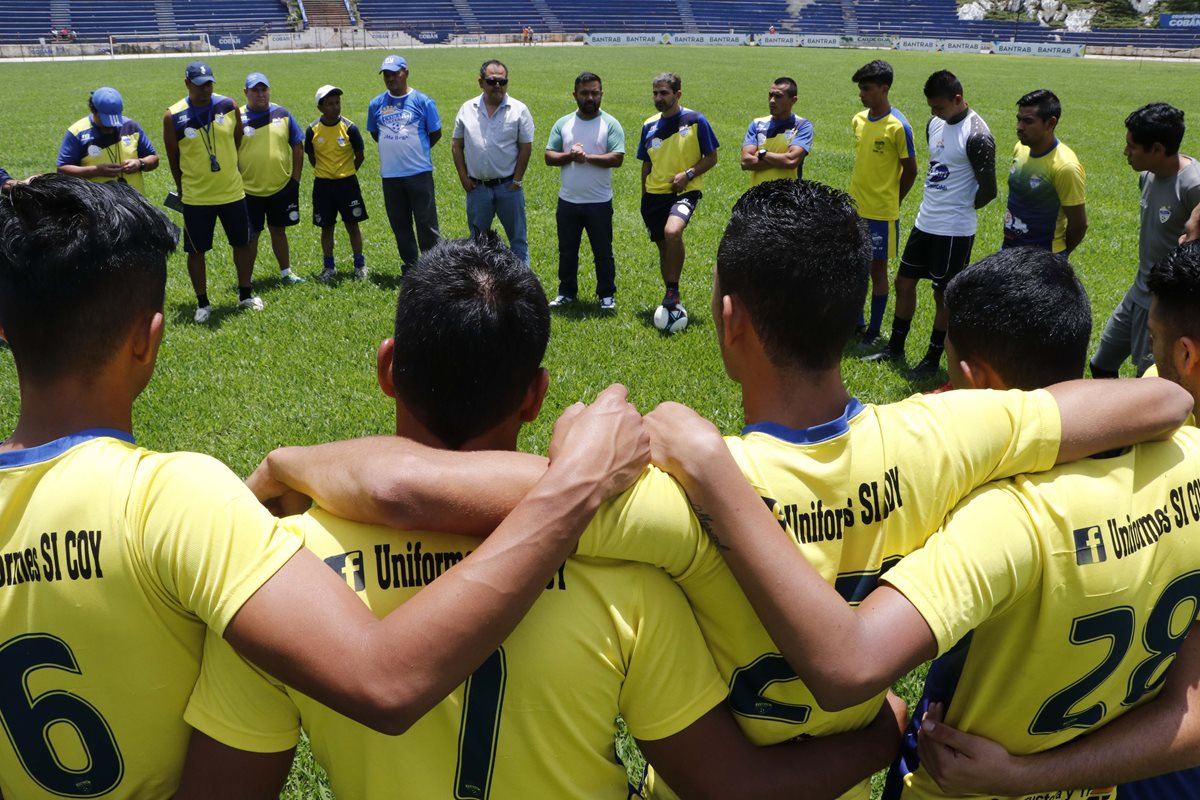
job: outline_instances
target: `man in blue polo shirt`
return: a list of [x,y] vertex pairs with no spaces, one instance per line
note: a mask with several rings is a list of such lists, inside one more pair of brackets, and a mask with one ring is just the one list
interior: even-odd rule
[[367,119],[367,130],[378,145],[385,206],[404,269],[416,262],[420,252],[428,251],[439,239],[438,221],[430,150],[442,137],[441,123],[436,104],[426,95],[408,86],[409,69],[405,58],[390,54],[384,60],[380,69],[387,90],[370,101]]

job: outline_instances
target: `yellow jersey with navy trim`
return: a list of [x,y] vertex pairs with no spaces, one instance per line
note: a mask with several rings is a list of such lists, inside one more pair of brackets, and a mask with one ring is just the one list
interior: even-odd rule
[[886,114],[876,119],[865,109],[852,118],[852,128],[855,144],[855,158],[849,191],[861,216],[868,219],[890,221],[899,219],[900,205],[899,191],[902,168],[901,160],[915,157],[912,129],[906,117],[895,107]]
[[[206,643],[203,672],[188,709],[187,720],[212,738],[265,752],[284,750],[295,744],[301,723],[309,736],[313,754],[327,770],[336,796],[363,799],[396,797],[399,775],[406,796],[559,800],[570,797],[627,799],[627,775],[614,750],[615,720],[620,713],[634,738],[656,740],[677,734],[723,701],[726,692],[682,593],[661,571],[644,565],[569,558],[516,629],[470,679],[400,736],[385,736],[369,730],[297,692],[271,684],[215,636]],[[470,553],[479,540],[442,534],[409,532],[347,522],[318,509],[296,520],[308,547],[343,577],[378,616],[385,616]],[[620,524],[611,511],[592,520],[592,527]]]
[[170,798],[177,788],[191,731],[181,716],[197,678],[206,627],[219,636],[244,603],[301,547],[300,539],[279,526],[235,475],[213,458],[191,453],[156,453],[137,447],[124,431],[86,430],[33,448],[0,452],[0,723],[0,792],[5,798],[70,797]]
[[[222,205],[243,199],[245,195],[241,175],[238,169],[238,157],[234,131],[239,121],[238,107],[231,98],[214,94],[209,105],[194,107],[186,96],[169,108],[178,144],[182,182],[182,200],[187,205]],[[220,169],[214,170],[214,163]]]
[[1056,139],[1049,151],[1034,155],[1028,146],[1016,142],[1008,179],[1009,196],[1005,214],[1003,247],[1036,246],[1057,253],[1066,250],[1065,234],[1067,223],[1064,207],[1084,205],[1086,174],[1074,151]]
[[[1045,751],[1097,729],[1158,694],[1167,668],[1200,613],[1200,429],[1185,426],[1168,441],[1142,444],[1115,455],[1080,460],[1038,475],[1022,475],[981,488],[961,503],[921,550],[907,557],[884,577],[922,614],[937,640],[939,656],[929,671],[923,700],[947,703],[947,724],[995,740],[1015,755]],[[946,798],[917,762],[914,753],[905,752],[904,772],[911,773],[903,798]],[[1090,796],[1111,793],[1107,787]]]
[[238,161],[246,193],[256,197],[269,197],[283,189],[292,178],[293,160],[293,145],[303,145],[304,135],[295,119],[287,109],[271,102],[265,111],[253,111],[247,107],[242,110],[240,121],[243,127],[243,135],[239,151]]
[[[958,500],[987,480],[1053,466],[1062,432],[1056,404],[1047,392],[995,392],[979,390],[918,397],[879,407],[852,400],[841,417],[814,428],[795,430],[768,423],[748,426],[741,436],[726,439],[744,474],[780,521],[780,536],[787,536],[851,605],[862,601],[901,557],[920,547]],[[722,558],[692,515],[684,491],[666,474],[651,468],[634,486],[608,504],[621,525],[588,528],[578,546],[578,554],[634,560],[662,567],[684,590],[729,693],[728,702],[746,736],[757,745],[775,744],[801,736],[822,736],[866,727],[878,711],[883,695],[838,713],[823,710],[781,656]],[[868,798],[868,781],[845,796]]]
[[[743,147],[751,145],[769,152],[785,154],[793,147],[798,147],[804,150],[806,155],[812,151],[813,127],[811,121],[791,113],[786,119],[777,119],[770,115],[756,118],[752,120],[743,141]],[[751,179],[751,186],[770,180],[785,179],[803,179],[803,160],[795,169],[773,168],[752,172]]]
[[[636,158],[651,163],[651,169],[645,180],[645,191],[650,194],[673,194],[671,182],[675,175],[693,167],[700,159],[716,150],[720,146],[715,134],[704,114],[682,107],[679,113],[664,119],[660,113],[649,117],[643,125]],[[698,176],[687,183],[684,193],[703,189],[703,176]]]
[[[94,166],[102,164],[119,164],[129,160],[156,155],[156,151],[145,132],[137,122],[125,116],[119,126],[106,129],[96,126],[91,116],[87,116],[71,125],[64,136],[57,161],[57,166]],[[143,174],[139,171],[121,175],[120,179],[144,195]],[[92,176],[89,180],[102,183],[118,180],[116,176]]]
[[305,133],[305,152],[314,160],[314,177],[325,179],[336,179],[348,177],[356,174],[355,155],[364,151],[364,141],[356,124],[340,116],[335,125],[326,125],[320,118],[309,125]]

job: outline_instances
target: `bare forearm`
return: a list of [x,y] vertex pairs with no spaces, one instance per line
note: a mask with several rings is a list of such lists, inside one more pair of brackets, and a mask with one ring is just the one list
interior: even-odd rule
[[1193,399],[1187,391],[1173,382],[1158,377],[1098,382],[1089,380],[1068,381],[1048,387],[1058,404],[1062,421],[1062,437],[1058,463],[1064,463],[1097,453],[1150,440],[1165,439],[1186,420],[1193,407]]
[[514,180],[519,181],[523,180],[532,151],[532,143],[518,144],[518,152],[517,159],[514,171]]
[[380,436],[314,446],[281,448],[269,454],[265,462],[271,478],[309,496],[339,517],[405,529],[428,529],[472,535],[485,535],[497,526],[545,472],[546,460],[536,455],[495,451],[460,453],[426,447],[396,436]]

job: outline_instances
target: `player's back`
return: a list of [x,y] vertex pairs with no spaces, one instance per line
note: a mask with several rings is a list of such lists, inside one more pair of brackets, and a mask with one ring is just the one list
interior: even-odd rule
[[[1057,746],[1108,722],[1157,694],[1167,669],[1200,610],[1200,430],[1185,427],[1169,442],[1144,444],[1111,457],[1082,460],[1039,475],[1021,476],[980,489],[959,507],[923,550],[901,564],[888,576],[930,623],[942,655],[930,669],[925,697],[948,703],[948,724],[998,741],[1012,753],[1033,753]],[[918,770],[903,797],[944,797],[925,773]]]
[[[719,704],[726,694],[681,593],[661,571],[646,566],[569,558],[511,636],[467,681],[401,736],[385,736],[369,730],[290,689],[288,705],[277,691],[270,700],[280,720],[299,712],[316,758],[328,771],[338,797],[367,798],[405,796],[419,797],[564,798],[626,798],[627,776],[614,751],[615,719],[621,713],[635,738],[657,739],[676,734]],[[299,520],[308,547],[339,573],[379,617],[391,611],[468,554],[478,540],[435,533],[409,533],[349,522],[316,510]],[[211,646],[193,705],[247,707],[238,693],[271,694],[263,682],[248,674],[244,663],[222,663],[232,652],[223,646],[210,661]],[[268,721],[263,727],[281,729],[287,724]]]
[[[190,732],[181,717],[198,672],[206,619],[219,631],[263,579],[247,587],[247,576],[233,573],[221,547],[244,553],[232,536],[208,536],[210,530],[227,529],[243,513],[273,530],[272,520],[234,476],[215,460],[194,454],[158,454],[136,447],[125,433],[90,430],[34,448],[0,453],[0,699],[0,791],[7,800],[44,796],[166,798],[176,789]],[[294,550],[285,554],[253,553],[254,573],[272,574]],[[243,530],[250,548],[261,541],[252,531]]]
[[[1060,426],[1056,406],[1048,393],[970,391],[923,397],[883,406],[863,405],[852,399],[843,417],[812,429],[796,430],[769,423],[748,427],[741,436],[726,440],[745,475],[780,520],[782,530],[849,603],[859,603],[874,588],[885,571],[922,544],[957,501],[982,482],[1001,476],[1051,467],[1058,453]],[[865,727],[878,709],[883,696],[837,713],[824,711],[780,655],[719,553],[696,522],[681,488],[662,473],[650,472],[623,496],[603,506],[598,516],[611,524],[591,526],[580,542],[579,553],[634,559],[663,567],[683,588],[722,676],[729,683],[729,703],[746,735],[757,744],[774,744],[802,735],[826,735]]]

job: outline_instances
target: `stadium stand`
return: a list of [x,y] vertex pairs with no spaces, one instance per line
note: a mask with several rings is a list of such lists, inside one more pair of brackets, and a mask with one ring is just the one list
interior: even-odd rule
[[254,32],[257,36],[272,31],[290,31],[287,8],[278,0],[124,0],[118,3],[111,0],[71,0],[48,6],[43,0],[5,0],[0,6],[0,42],[36,43],[38,39],[47,37],[52,26],[73,28],[81,41],[99,41],[110,37],[158,35],[169,37],[198,33],[219,34],[227,31]]
[[[610,0],[599,5],[592,0],[359,0],[357,7],[364,27],[375,30],[516,34],[527,24],[540,33],[602,31],[633,32],[728,31],[760,34],[773,25],[785,33],[977,39],[983,41],[1057,42],[1116,48],[1123,47],[1185,49],[1200,47],[1200,31],[1184,29],[1122,28],[1073,33],[1042,25],[1018,14],[1009,19],[958,20],[955,0],[812,0],[793,12],[786,0],[763,0],[752,5],[736,0]],[[237,32],[247,45],[251,38],[270,32],[290,30],[287,5],[277,0],[60,0],[3,0],[0,4],[0,42],[34,44],[60,27],[72,28],[84,42],[128,35],[184,36],[200,32],[215,36]],[[309,26],[345,27],[351,24],[342,0],[308,0]]]

